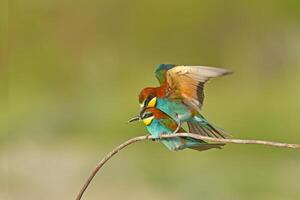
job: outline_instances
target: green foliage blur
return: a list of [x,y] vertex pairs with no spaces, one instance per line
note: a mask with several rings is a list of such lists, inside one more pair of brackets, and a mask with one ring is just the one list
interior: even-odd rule
[[[178,0],[148,1],[126,0],[92,0],[88,1],[52,0],[17,0],[1,3],[1,90],[1,99],[0,131],[0,199],[12,200],[17,199],[73,199],[90,171],[103,156],[118,144],[129,138],[147,133],[142,123],[128,124],[127,120],[139,111],[137,96],[141,88],[159,84],[152,73],[158,63],[217,66],[235,70],[233,75],[213,80],[207,84],[203,114],[212,122],[228,131],[236,138],[260,139],[300,143],[300,2],[292,0],[254,1]],[[141,142],[126,149],[110,161],[97,176],[86,193],[85,199],[121,199],[126,200],[195,199],[292,200],[300,199],[300,151],[247,145],[228,145],[222,150],[213,150],[201,153],[194,151],[170,152],[163,145],[153,142]]]

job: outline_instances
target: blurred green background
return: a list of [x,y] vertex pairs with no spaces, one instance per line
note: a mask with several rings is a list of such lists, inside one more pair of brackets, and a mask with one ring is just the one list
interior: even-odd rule
[[[232,75],[213,80],[206,86],[206,96],[203,113],[209,120],[228,131],[237,138],[260,139],[300,143],[300,92],[300,2],[293,0],[252,1],[180,0],[149,1],[95,0],[88,1],[52,0],[16,0],[2,3],[1,11],[1,84],[2,89],[1,111],[0,163],[0,199],[74,199],[90,171],[103,156],[118,144],[129,138],[147,133],[143,124],[128,124],[127,120],[138,112],[139,107],[137,96],[142,87],[158,84],[153,72],[158,63],[170,63],[192,65],[206,65],[230,68],[236,72]],[[200,153],[195,151],[170,152],[163,145],[152,142],[141,142],[130,147],[113,158],[96,177],[83,199],[126,199],[130,200],[151,199],[194,199],[295,200],[300,198],[300,152],[295,150],[243,145],[229,145],[223,150],[214,150]]]

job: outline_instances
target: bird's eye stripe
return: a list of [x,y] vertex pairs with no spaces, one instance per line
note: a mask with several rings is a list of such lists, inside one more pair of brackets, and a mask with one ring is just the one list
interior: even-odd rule
[[150,117],[154,115],[152,113],[148,113],[147,116],[148,117]]
[[144,107],[147,107],[149,103],[154,97],[155,96],[152,95],[148,96],[144,102]]
[[149,103],[150,101],[150,98],[147,98],[144,103],[145,108]]
[[153,114],[151,113],[145,113],[143,118],[145,118],[145,119],[153,116]]

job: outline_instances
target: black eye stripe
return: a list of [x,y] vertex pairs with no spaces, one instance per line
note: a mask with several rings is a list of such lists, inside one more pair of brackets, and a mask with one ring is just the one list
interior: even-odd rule
[[145,119],[153,116],[153,113],[145,113],[143,117]]
[[150,101],[154,98],[153,95],[149,95],[151,96],[148,96],[144,103],[144,107],[146,107]]
[[144,107],[146,107],[150,101],[150,99],[148,97],[144,103]]

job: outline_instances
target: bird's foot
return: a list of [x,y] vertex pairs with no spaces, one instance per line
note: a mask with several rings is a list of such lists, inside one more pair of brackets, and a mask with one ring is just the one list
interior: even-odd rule
[[151,140],[157,142],[162,138],[159,136],[151,136]]
[[179,122],[176,129],[172,134],[174,134],[178,132],[180,130],[181,126],[181,121],[179,121]]

